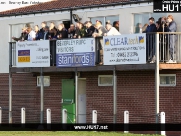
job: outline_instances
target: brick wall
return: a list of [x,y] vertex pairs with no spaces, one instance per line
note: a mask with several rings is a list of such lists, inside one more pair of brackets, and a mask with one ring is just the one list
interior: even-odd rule
[[[123,72],[117,72],[118,80],[117,97],[118,101],[117,108],[118,106],[117,113],[118,113],[117,120],[118,123],[123,123],[123,119],[124,111],[128,110],[130,114],[130,122],[133,123],[139,122],[146,123],[155,123],[155,100],[154,71],[125,71]],[[26,107],[26,122],[40,122],[40,87],[36,87],[36,77],[34,77],[32,73],[27,73],[25,74],[13,74],[13,122],[17,123],[21,121],[21,107]],[[84,72],[80,74],[82,78],[86,78],[86,83],[87,87],[86,91],[87,101],[87,122],[91,122],[91,117],[92,110],[98,110],[98,123],[109,123],[113,122],[113,87],[102,87],[98,86],[98,75],[112,74],[112,72]],[[177,74],[177,87],[160,87],[160,111],[164,111],[166,114],[166,123],[181,123],[181,107],[180,109],[181,101],[180,83],[181,81],[181,71],[175,71],[171,70],[167,71],[166,70],[162,71],[159,71],[163,74]],[[45,98],[44,103],[45,107],[45,122],[46,120],[46,109],[49,108],[52,110],[52,123],[61,122],[61,79],[69,79],[74,77],[74,73],[57,73],[53,74],[44,74],[49,75],[51,79],[51,83],[50,87],[45,87]],[[8,74],[0,74],[0,105],[3,109],[3,116],[2,123],[8,123],[8,100],[9,96],[8,79]]]

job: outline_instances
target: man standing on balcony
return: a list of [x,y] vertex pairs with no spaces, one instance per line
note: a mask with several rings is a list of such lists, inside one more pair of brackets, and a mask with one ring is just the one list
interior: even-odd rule
[[154,35],[150,33],[153,32],[157,32],[157,30],[156,26],[154,22],[155,21],[153,17],[149,18],[149,24],[146,29],[147,37],[147,41],[146,39],[147,43],[147,52],[146,50],[147,59],[150,60],[151,58],[151,62],[149,63],[155,63],[155,57],[156,59],[155,54],[155,44],[153,36]]
[[99,42],[99,47],[100,59],[100,63],[98,64],[103,65],[103,55],[104,51],[103,38],[101,37],[103,37],[106,32],[107,34],[107,32],[106,28],[102,26],[102,22],[100,21],[96,21],[96,23],[95,27],[98,31],[98,33],[96,32],[94,32],[92,36],[95,38],[96,37],[100,37]]
[[[175,49],[176,46],[175,45],[177,41],[177,35],[175,34],[169,34],[169,46],[170,56],[169,54],[170,60],[166,63],[176,63],[176,53],[175,55],[176,51],[176,47]],[[174,20],[172,15],[168,15],[167,19],[168,25],[168,29],[167,27],[168,32],[176,32],[177,28],[177,25],[175,21]]]

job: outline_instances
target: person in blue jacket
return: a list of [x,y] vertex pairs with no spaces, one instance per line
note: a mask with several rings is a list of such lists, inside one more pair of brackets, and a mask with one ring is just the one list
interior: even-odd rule
[[[175,47],[177,40],[178,39],[176,34],[170,34],[168,35],[169,41],[169,48],[170,56],[169,54],[170,60],[169,59],[168,63],[176,63],[176,54],[175,56],[176,51],[176,47]],[[167,19],[168,25],[167,31],[170,32],[176,32],[177,30],[177,25],[175,21],[174,20],[172,15],[168,15]]]
[[155,54],[155,47],[154,34],[150,33],[153,32],[157,32],[157,28],[154,22],[156,20],[152,17],[150,17],[149,20],[149,25],[147,27],[145,32],[147,33],[147,40],[146,40],[147,42],[147,46],[146,50],[147,48],[146,54],[148,61],[152,61],[149,63],[154,63],[155,61],[155,57],[156,59]]

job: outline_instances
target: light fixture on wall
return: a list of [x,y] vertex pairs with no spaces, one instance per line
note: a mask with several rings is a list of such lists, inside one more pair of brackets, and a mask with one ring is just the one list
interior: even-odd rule
[[80,17],[76,14],[73,14],[72,16],[75,22],[79,22],[81,19],[82,18],[78,18]]

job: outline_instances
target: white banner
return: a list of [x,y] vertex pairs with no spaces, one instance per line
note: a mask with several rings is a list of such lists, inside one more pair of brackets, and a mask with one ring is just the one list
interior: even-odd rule
[[146,35],[145,33],[143,34],[130,34],[115,36],[109,36],[103,37],[104,51],[104,65],[111,65],[130,64],[145,64],[146,62]]
[[16,67],[50,67],[50,49],[49,40],[43,40],[39,41],[32,41],[20,42],[16,42]]
[[78,67],[91,66],[95,66],[95,39],[93,38],[83,38],[79,39],[73,39],[61,40],[57,40],[56,47],[56,61],[57,67]]

